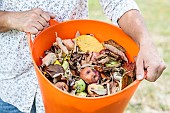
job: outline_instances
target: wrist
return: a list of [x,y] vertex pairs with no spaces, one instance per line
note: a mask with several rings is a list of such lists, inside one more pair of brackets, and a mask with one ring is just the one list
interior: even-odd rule
[[16,29],[15,23],[17,22],[15,20],[16,16],[16,12],[6,12],[5,15],[6,20],[6,24],[9,30]]
[[16,13],[18,12],[12,12],[4,11],[6,12],[1,12],[1,16],[0,23],[2,23],[1,26],[4,30],[5,28],[5,32],[6,31],[14,29],[17,29],[17,25],[16,27],[17,23],[16,25],[17,20],[16,22],[17,18],[16,18],[18,14]]
[[140,39],[138,43],[140,48],[144,46],[148,46],[153,45],[153,42],[150,35],[142,35],[144,36],[140,37]]
[[9,16],[8,18],[8,12],[4,11],[0,11],[0,32],[5,32],[9,30],[11,30],[9,25],[8,20]]
[[147,32],[138,33],[138,35],[136,35],[135,41],[138,45],[140,48],[140,46],[152,43],[152,40],[150,34],[146,31]]

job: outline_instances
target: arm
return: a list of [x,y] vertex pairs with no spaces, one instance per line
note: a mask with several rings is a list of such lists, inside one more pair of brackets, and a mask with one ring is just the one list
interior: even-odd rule
[[147,72],[146,79],[149,81],[156,81],[162,73],[165,68],[166,68],[165,64],[163,60],[160,56],[157,50],[152,41],[148,31],[146,27],[143,19],[139,11],[139,9],[134,0],[119,0],[121,1],[113,0],[100,0],[100,2],[103,7],[105,13],[112,21],[115,25],[119,25],[120,28],[128,35],[139,45],[140,49],[140,50],[137,57],[136,64],[137,69],[136,71],[137,79],[140,80],[144,78],[144,70],[148,71]]
[[[121,29],[127,34],[140,46],[140,42],[142,41],[142,37],[149,37],[149,33],[144,22],[143,18],[138,10],[129,10],[131,11],[127,11],[123,16],[122,14],[122,18],[121,16],[119,20],[118,18],[118,23]],[[150,41],[149,42],[152,40],[149,38],[144,38]]]
[[147,71],[146,79],[150,81],[156,81],[162,73],[165,68],[166,68],[165,64],[163,60],[159,54],[151,39],[151,36],[150,36],[143,19],[139,11],[135,10],[131,10],[127,12],[118,20],[119,25],[126,34],[127,34],[139,45],[140,49],[136,62],[137,68],[136,72],[138,80],[139,79],[143,79],[144,77],[144,69],[148,70]]
[[9,27],[6,20],[8,19],[6,19],[7,17],[6,18],[7,13],[6,15],[7,12],[0,11],[0,32],[5,32],[11,29]]
[[18,12],[14,12],[0,11],[0,32],[4,32],[14,29],[25,32],[29,32],[33,34],[39,33],[37,32],[40,31],[45,27],[48,25],[48,20],[49,22],[50,18],[54,18],[54,15],[43,11],[43,10],[36,8],[37,9],[33,9],[28,11]]

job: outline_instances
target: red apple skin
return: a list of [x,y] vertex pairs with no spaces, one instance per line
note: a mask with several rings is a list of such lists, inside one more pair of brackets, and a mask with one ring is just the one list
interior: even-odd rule
[[99,72],[90,67],[85,67],[85,68],[81,70],[80,75],[80,76],[87,84],[96,83],[99,79],[100,75],[99,77]]

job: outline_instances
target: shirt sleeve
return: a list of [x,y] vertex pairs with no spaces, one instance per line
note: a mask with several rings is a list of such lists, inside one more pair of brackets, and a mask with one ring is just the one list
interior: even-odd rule
[[138,10],[140,11],[138,6],[134,0],[99,0],[100,3],[106,16],[116,25],[118,26],[118,22],[119,18],[121,18],[122,15],[126,12],[133,9]]
[[0,12],[2,10],[2,6],[3,6],[2,2],[4,1],[0,0]]

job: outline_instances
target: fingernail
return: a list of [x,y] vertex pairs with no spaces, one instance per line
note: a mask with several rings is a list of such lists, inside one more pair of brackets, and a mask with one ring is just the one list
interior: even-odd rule
[[137,80],[141,80],[145,77],[143,75],[137,75]]

